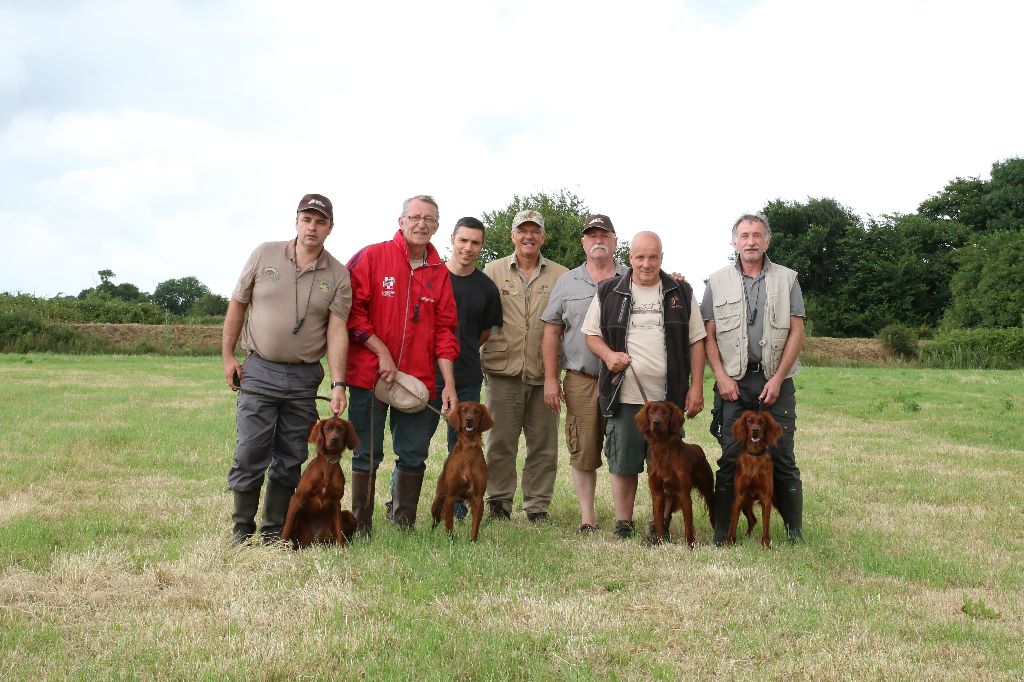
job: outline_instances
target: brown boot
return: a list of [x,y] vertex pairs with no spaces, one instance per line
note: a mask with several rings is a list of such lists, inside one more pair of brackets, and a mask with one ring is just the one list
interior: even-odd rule
[[394,522],[400,528],[406,528],[410,529],[414,527],[423,478],[423,474],[414,474],[398,470],[395,489]]
[[375,473],[354,470],[352,474],[352,512],[356,519],[355,535],[363,537],[370,537],[372,530],[372,519],[374,503]]

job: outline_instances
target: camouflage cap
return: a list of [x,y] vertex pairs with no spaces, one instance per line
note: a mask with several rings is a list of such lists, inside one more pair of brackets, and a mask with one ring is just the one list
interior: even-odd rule
[[526,223],[536,223],[543,231],[545,227],[543,217],[538,211],[528,209],[519,212],[513,217],[512,228],[513,230]]
[[326,196],[319,194],[306,194],[300,201],[296,212],[309,211],[316,211],[327,217],[330,222],[333,223],[333,208],[332,203]]
[[592,229],[600,229],[615,235],[615,229],[609,217],[602,214],[590,214],[584,224],[582,229],[582,233],[586,233]]

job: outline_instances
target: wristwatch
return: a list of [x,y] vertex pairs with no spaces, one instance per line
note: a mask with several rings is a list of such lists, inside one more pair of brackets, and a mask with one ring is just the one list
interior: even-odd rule
[[342,381],[334,381],[336,382],[332,382],[330,386],[332,390],[337,387],[347,387],[347,386],[346,382]]

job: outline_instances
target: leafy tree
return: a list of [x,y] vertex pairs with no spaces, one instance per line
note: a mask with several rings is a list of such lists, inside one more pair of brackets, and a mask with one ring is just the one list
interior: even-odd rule
[[988,231],[1015,230],[1024,229],[1024,158],[1014,158],[993,164],[990,181],[987,185],[983,203],[990,217],[986,224]]
[[771,259],[800,273],[800,283],[805,296],[828,296],[833,294],[849,270],[849,264],[841,251],[843,240],[851,234],[863,231],[861,220],[855,212],[831,198],[809,198],[807,203],[777,200],[768,203],[763,211],[773,231],[768,254]]
[[957,178],[951,182],[940,192],[919,205],[919,213],[927,218],[953,220],[962,223],[978,233],[984,233],[1003,230],[1017,230],[1024,227],[1024,158],[1013,158],[994,163],[991,172],[991,179],[987,181],[976,178]]
[[1020,255],[1024,250],[1024,230],[997,232],[984,237],[976,244],[965,248],[958,254],[959,270],[953,275],[951,283],[951,302],[943,320],[944,325],[950,327],[1024,327],[1024,264]]
[[115,284],[111,281],[117,276],[111,269],[104,269],[97,272],[101,283],[95,287],[82,290],[78,295],[78,299],[83,300],[97,296],[102,299],[117,299],[132,302],[147,302],[150,298],[148,293],[140,291],[136,285],[129,283]]
[[193,303],[189,311],[189,315],[200,316],[222,316],[226,314],[229,302],[227,298],[219,295],[210,293],[202,296]]
[[211,293],[208,287],[192,275],[177,279],[171,279],[158,284],[152,296],[152,301],[175,315],[184,315],[189,311],[194,303],[204,296]]
[[[506,208],[483,213],[481,217],[485,225],[484,245],[479,260],[480,266],[513,253],[514,247],[511,237],[511,225],[515,214],[522,210],[530,209],[538,211],[545,217],[545,242],[541,250],[544,256],[569,268],[575,268],[587,258],[581,243],[581,229],[590,211],[583,200],[563,188],[553,195],[538,193],[523,197],[516,195]],[[615,256],[628,263],[628,245],[618,243]]]

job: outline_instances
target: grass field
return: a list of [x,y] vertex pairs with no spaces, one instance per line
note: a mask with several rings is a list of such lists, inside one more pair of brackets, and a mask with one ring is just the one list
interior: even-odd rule
[[[798,378],[797,454],[806,489],[804,545],[786,545],[778,516],[773,516],[774,549],[766,552],[750,539],[726,550],[707,546],[711,532],[706,516],[697,520],[697,549],[676,544],[655,548],[614,540],[606,470],[599,476],[601,532],[585,539],[574,532],[578,521],[564,454],[549,525],[534,526],[518,511],[511,522],[484,524],[478,544],[467,543],[468,527],[459,527],[455,542],[429,529],[427,507],[442,457],[442,430],[435,436],[417,531],[406,534],[389,528],[378,505],[374,538],[343,550],[318,548],[296,553],[273,547],[228,547],[231,501],[224,482],[234,443],[234,397],[222,383],[218,358],[0,355],[0,679],[570,679],[855,679],[1024,680],[1024,423],[1023,372],[807,367]],[[716,458],[706,412],[688,424],[688,437]],[[642,485],[636,519],[649,520],[649,499]]]

